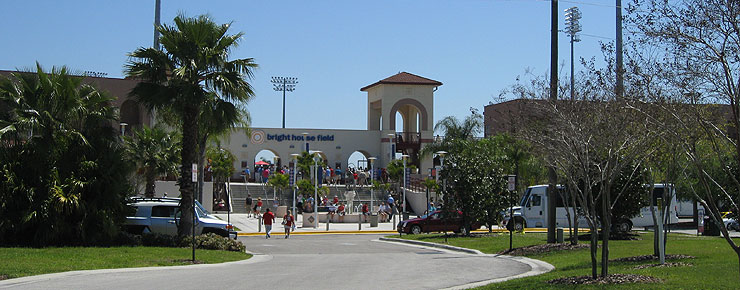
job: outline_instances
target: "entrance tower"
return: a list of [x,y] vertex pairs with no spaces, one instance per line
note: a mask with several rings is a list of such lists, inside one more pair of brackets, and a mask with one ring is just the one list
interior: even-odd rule
[[[419,151],[433,141],[434,120],[433,115],[434,93],[443,83],[406,72],[401,72],[360,89],[368,94],[368,131],[381,131],[380,137],[382,155],[378,156],[381,166],[386,167],[389,162],[395,158],[395,153],[408,154],[410,158],[407,164],[415,164],[422,174],[429,168],[433,167],[431,154],[423,158],[419,158]],[[396,116],[398,112],[401,116],[404,124],[396,124]]]

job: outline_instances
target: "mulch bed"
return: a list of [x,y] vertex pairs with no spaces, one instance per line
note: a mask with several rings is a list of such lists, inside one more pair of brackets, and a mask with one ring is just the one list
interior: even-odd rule
[[599,277],[594,279],[590,276],[581,276],[560,278],[547,281],[550,284],[573,285],[594,285],[616,284],[639,283],[661,283],[662,280],[654,277],[632,274],[611,274],[606,277]]
[[[609,261],[620,262],[639,262],[648,261],[659,260],[659,256],[649,255],[643,255],[641,256],[637,256],[627,257],[615,259]],[[668,260],[679,259],[693,259],[696,257],[692,256],[679,254],[666,254],[664,258]]]
[[0,280],[4,280],[8,279],[8,275],[0,275]]
[[554,244],[546,244],[515,248],[510,251],[508,249],[503,251],[498,252],[498,254],[502,254],[518,256],[522,256],[539,254],[556,251],[571,250],[582,249],[591,247],[587,244],[580,244],[572,245],[569,243],[558,243]]
[[[609,240],[642,240],[639,235],[639,234],[632,232],[619,232],[611,231],[610,234]],[[581,241],[590,241],[591,237],[590,233],[586,234],[582,234],[577,237]],[[601,241],[602,239],[602,234],[600,231],[598,234],[598,240]]]
[[666,262],[668,263],[660,264],[650,264],[642,265],[634,267],[634,269],[643,269],[657,267],[676,267],[689,266],[693,266],[692,264],[681,262]]

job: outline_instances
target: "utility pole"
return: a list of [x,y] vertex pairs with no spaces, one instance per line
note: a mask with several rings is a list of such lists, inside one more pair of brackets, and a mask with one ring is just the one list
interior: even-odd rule
[[[558,56],[558,0],[551,0],[551,62],[550,71],[551,75],[550,86],[550,100],[553,101],[557,100],[558,82],[557,68]],[[547,193],[548,198],[547,211],[547,243],[556,243],[555,210],[556,204],[555,204],[557,177],[554,167],[550,166],[548,169],[548,177],[549,185]]]
[[159,37],[159,33],[158,28],[160,25],[161,4],[161,0],[156,0],[155,4],[155,8],[154,39],[153,48],[159,50],[160,48]]
[[616,83],[616,87],[615,94],[617,100],[622,100],[624,93],[624,81],[623,77],[624,73],[623,62],[622,34],[622,7],[621,0],[616,0]]
[[297,78],[293,77],[272,77],[271,81],[274,86],[274,91],[283,91],[283,105],[282,128],[286,128],[285,123],[285,109],[286,95],[286,91],[294,91],[297,83],[298,83]]

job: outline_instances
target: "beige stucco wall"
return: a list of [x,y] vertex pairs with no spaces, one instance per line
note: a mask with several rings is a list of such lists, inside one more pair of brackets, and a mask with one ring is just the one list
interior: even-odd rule
[[[347,162],[351,154],[358,150],[368,157],[374,156],[379,157],[381,144],[380,139],[380,131],[356,130],[307,129],[257,128],[252,128],[250,137],[246,135],[242,130],[238,130],[231,134],[230,140],[226,144],[230,151],[238,158],[234,165],[238,171],[243,170],[242,161],[246,161],[249,168],[253,171],[255,156],[261,151],[266,149],[271,151],[279,157],[282,165],[288,165],[291,161],[291,153],[300,154],[305,148],[302,132],[308,132],[309,148],[312,151],[320,150],[330,166],[334,167],[337,162],[341,163],[341,168],[347,168]],[[257,136],[261,136],[261,142]]]

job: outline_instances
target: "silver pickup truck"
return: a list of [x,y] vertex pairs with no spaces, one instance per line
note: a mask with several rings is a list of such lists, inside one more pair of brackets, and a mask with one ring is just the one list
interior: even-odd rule
[[[180,217],[179,208],[180,198],[135,198],[128,204],[136,209],[136,214],[126,218],[124,225],[124,230],[134,234],[151,233],[156,233],[173,235],[177,235],[177,225]],[[233,229],[232,225],[209,214],[197,200],[194,208],[196,215],[196,221],[195,230],[196,234],[214,233],[225,237],[236,238],[236,233]]]

